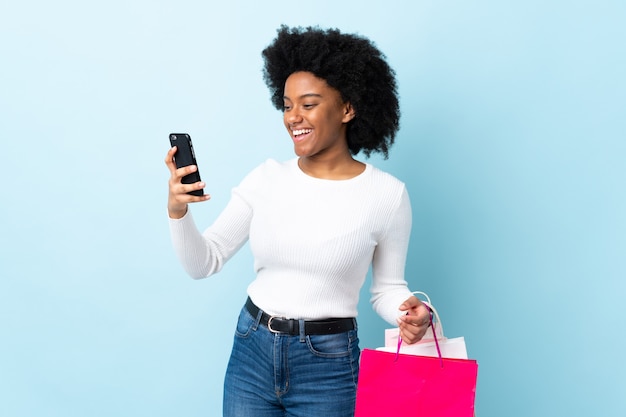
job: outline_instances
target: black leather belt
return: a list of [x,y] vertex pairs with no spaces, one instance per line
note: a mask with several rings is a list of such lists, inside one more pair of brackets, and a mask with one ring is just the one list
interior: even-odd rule
[[[352,318],[333,318],[324,320],[304,321],[304,333],[307,335],[323,335],[340,333],[355,329],[355,320]],[[299,335],[300,331],[299,320],[293,319],[287,319],[282,317],[272,316],[262,311],[261,323],[268,327],[271,332],[276,333],[294,335]],[[261,310],[248,298],[245,305],[247,310],[252,316],[256,317]]]

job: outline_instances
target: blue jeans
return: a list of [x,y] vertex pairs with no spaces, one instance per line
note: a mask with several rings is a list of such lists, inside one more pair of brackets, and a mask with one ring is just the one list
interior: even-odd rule
[[243,307],[237,324],[232,351],[226,374],[224,386],[223,417],[353,417],[354,413],[360,353],[356,328],[347,332],[329,335],[296,335],[274,334],[265,326],[259,323],[261,312],[255,318]]

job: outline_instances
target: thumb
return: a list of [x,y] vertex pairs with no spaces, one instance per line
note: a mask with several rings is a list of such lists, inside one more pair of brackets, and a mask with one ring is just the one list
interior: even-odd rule
[[406,300],[400,305],[399,310],[402,311],[407,311],[413,308],[417,307],[421,304],[420,300],[416,297],[412,296]]

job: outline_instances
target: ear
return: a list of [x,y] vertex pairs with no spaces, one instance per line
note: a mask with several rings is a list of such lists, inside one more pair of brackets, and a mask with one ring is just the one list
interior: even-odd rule
[[344,116],[342,120],[343,123],[347,123],[353,119],[356,115],[356,113],[353,106],[352,106],[350,102],[346,102],[345,104],[344,102]]

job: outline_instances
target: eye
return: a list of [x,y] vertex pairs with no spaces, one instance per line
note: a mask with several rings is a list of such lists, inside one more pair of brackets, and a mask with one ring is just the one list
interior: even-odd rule
[[308,103],[303,105],[303,108],[309,110],[307,109],[311,109],[315,107],[317,105],[313,103]]

